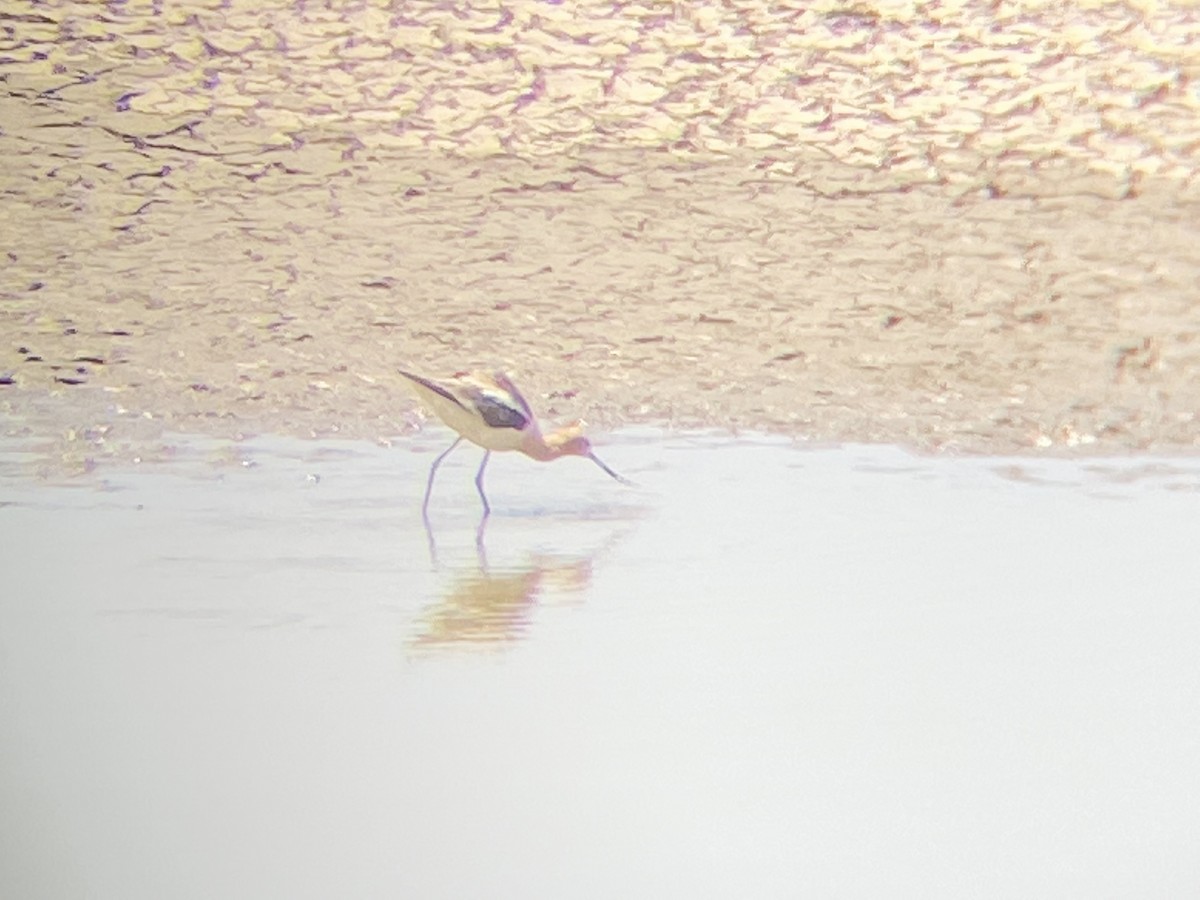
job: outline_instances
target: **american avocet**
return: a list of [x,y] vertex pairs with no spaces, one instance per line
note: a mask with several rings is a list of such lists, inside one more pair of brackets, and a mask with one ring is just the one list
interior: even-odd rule
[[624,484],[632,484],[603,463],[593,452],[578,422],[543,436],[526,399],[502,371],[489,375],[477,372],[456,374],[450,381],[435,381],[400,369],[400,374],[410,380],[419,399],[459,436],[451,446],[437,457],[431,466],[422,511],[426,515],[436,471],[444,459],[464,438],[486,450],[475,480],[486,518],[491,512],[483,487],[484,471],[492,451],[518,450],[536,460],[549,461],[565,456],[581,456],[592,460],[611,477]]

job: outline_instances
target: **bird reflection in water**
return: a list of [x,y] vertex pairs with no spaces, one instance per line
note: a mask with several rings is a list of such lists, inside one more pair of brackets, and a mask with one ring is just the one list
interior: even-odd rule
[[501,645],[515,642],[526,635],[540,596],[548,589],[564,593],[578,594],[589,586],[592,578],[592,559],[533,557],[527,567],[508,570],[501,574],[480,571],[458,578],[445,595],[420,616],[418,630],[410,642],[415,647],[432,648],[459,645]]
[[583,558],[537,556],[530,559],[528,565],[495,573],[482,570],[458,577],[445,595],[421,615],[416,633],[409,643],[415,648],[443,648],[462,645],[478,647],[482,644],[497,646],[516,642],[526,635],[538,601],[546,591],[567,594],[581,594],[592,582],[592,558]]
[[[477,566],[454,577],[445,594],[419,617],[410,647],[428,649],[496,647],[513,643],[526,636],[538,604],[545,594],[581,595],[590,587],[595,564],[624,534],[626,529],[614,533],[595,551],[585,554],[558,554],[530,553],[526,563],[493,571],[488,566],[483,542],[484,528],[482,523],[476,534]],[[433,532],[429,531],[430,548],[438,568]]]

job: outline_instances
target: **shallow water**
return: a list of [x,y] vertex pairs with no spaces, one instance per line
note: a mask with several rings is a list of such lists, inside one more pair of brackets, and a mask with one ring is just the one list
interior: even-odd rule
[[602,458],[640,485],[624,489],[581,460],[542,466],[506,455],[493,458],[487,481],[495,512],[479,540],[474,450],[449,456],[433,496],[433,545],[418,513],[427,467],[446,435],[434,433],[402,447],[260,439],[237,444],[177,438],[173,461],[130,471],[113,467],[63,481],[30,478],[40,454],[35,443],[7,441],[0,456],[0,537],[6,574],[0,618],[0,867],[14,897],[404,896],[847,896],[1184,895],[1200,873],[1200,743],[1196,523],[1200,462],[1193,458],[1066,461],[925,458],[881,447],[803,448],[778,439],[620,433],[602,446]]

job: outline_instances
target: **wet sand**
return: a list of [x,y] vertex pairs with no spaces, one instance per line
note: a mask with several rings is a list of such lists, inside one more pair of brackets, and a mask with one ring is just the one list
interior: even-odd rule
[[497,15],[418,3],[404,16],[349,4],[337,15],[301,4],[174,5],[168,14],[59,2],[11,19],[0,109],[7,261],[0,299],[0,410],[61,438],[64,459],[152,454],[143,437],[169,431],[394,437],[417,423],[397,365],[443,374],[472,367],[506,367],[549,417],[585,417],[599,427],[644,423],[765,430],[822,441],[880,441],[927,449],[1015,452],[1196,449],[1200,370],[1195,301],[1200,275],[1200,209],[1194,9],[1168,4],[1077,11],[1016,2],[980,8],[793,8],[744,3],[665,14],[636,6],[515,2]]

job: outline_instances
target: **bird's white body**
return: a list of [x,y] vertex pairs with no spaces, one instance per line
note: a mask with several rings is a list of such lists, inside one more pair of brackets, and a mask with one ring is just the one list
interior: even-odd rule
[[[537,431],[536,423],[529,417],[526,428],[496,427],[490,424],[480,415],[478,404],[481,398],[499,399],[498,385],[489,385],[477,376],[466,374],[450,380],[434,383],[410,378],[413,389],[423,404],[449,427],[469,441],[489,451],[506,451],[521,450],[530,430]],[[447,397],[448,392],[453,398]]]

